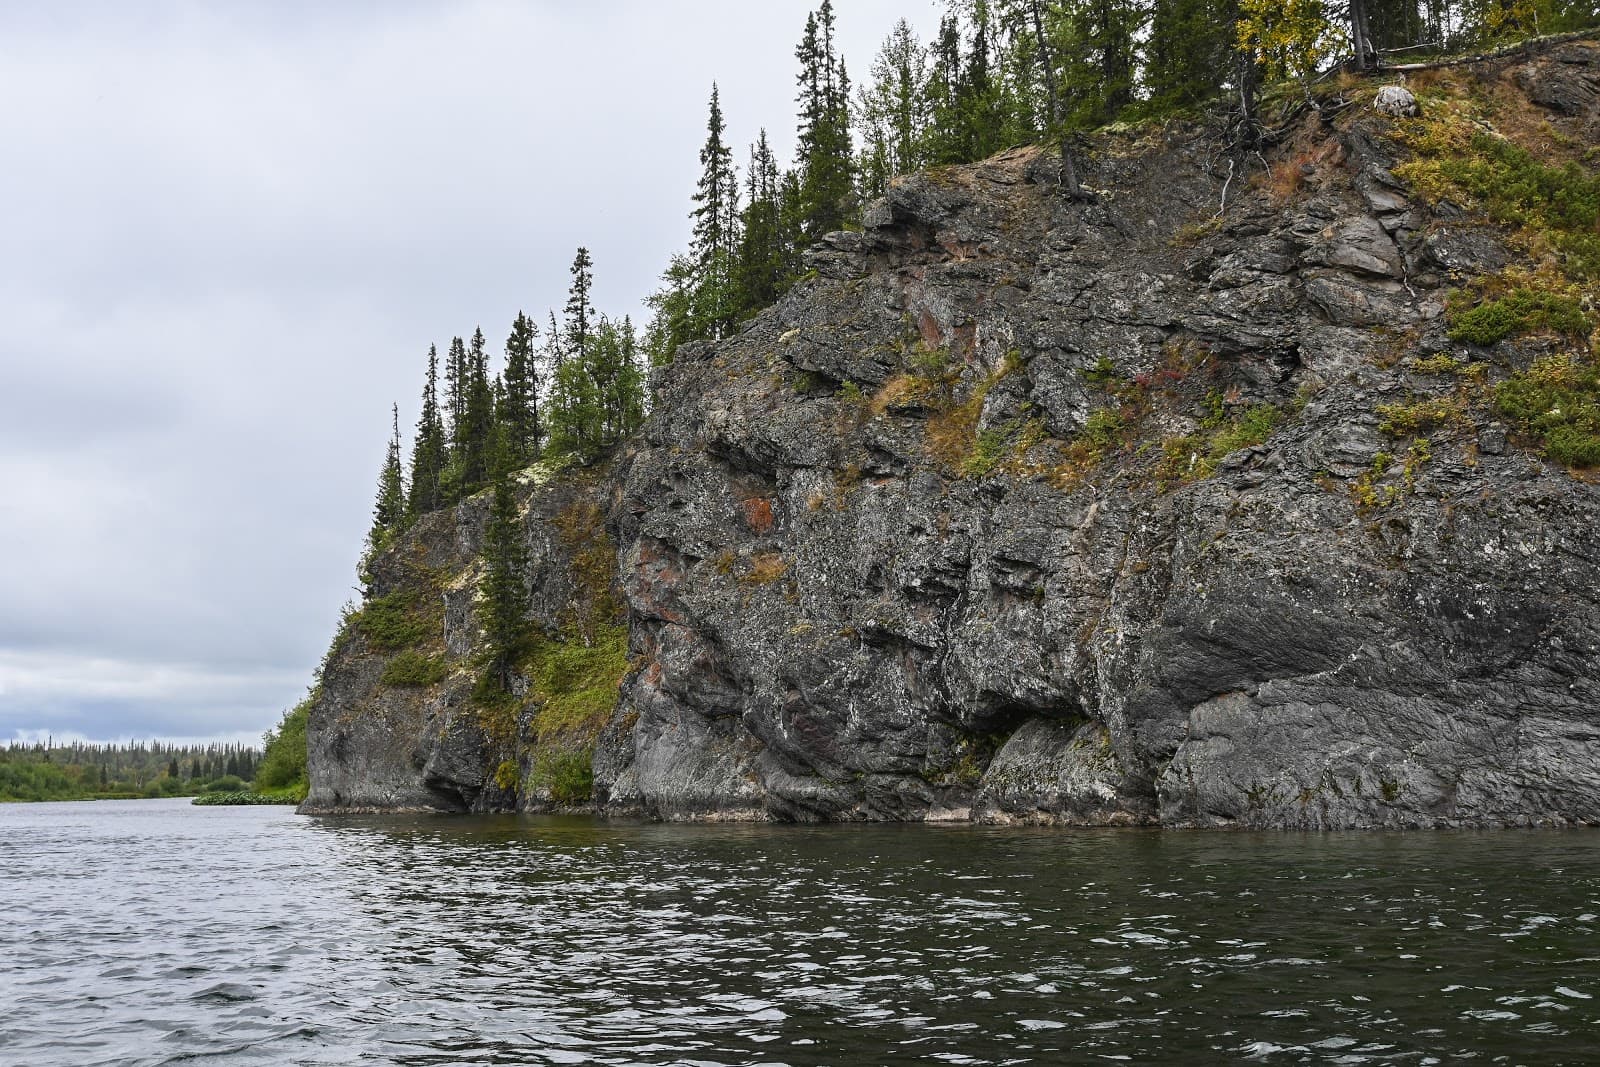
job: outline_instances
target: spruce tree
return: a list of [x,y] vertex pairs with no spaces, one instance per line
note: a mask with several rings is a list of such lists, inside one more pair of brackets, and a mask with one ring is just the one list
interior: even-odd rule
[[702,171],[693,200],[693,234],[691,251],[696,273],[692,330],[697,337],[719,339],[731,331],[739,315],[733,287],[733,268],[738,241],[738,183],[730,148],[724,140],[725,127],[717,86],[713,83],[707,128],[707,138],[699,154]]
[[572,278],[557,346],[558,360],[552,376],[546,422],[552,451],[559,455],[574,455],[590,458],[602,447],[598,431],[600,402],[592,372],[593,337],[596,314],[592,304],[593,266],[588,250],[580,246],[571,269]]
[[581,360],[585,356],[595,314],[592,303],[593,263],[588,248],[579,247],[570,270],[572,280],[564,312],[562,358],[576,356]]
[[1153,108],[1158,111],[1197,105],[1217,95],[1229,70],[1229,58],[1232,43],[1229,39],[1230,22],[1223,18],[1214,0],[1155,0],[1146,48],[1146,87]]
[[539,393],[535,343],[538,336],[538,327],[532,320],[519,311],[505,345],[506,361],[503,379],[503,394],[496,404],[497,418],[506,431],[506,445],[511,462],[519,469],[538,459],[540,446],[540,432],[538,408]]
[[485,568],[482,585],[485,607],[484,621],[493,658],[491,666],[501,687],[509,691],[511,670],[526,638],[531,598],[528,583],[530,559],[522,522],[513,490],[512,476],[514,460],[503,426],[496,436],[493,493],[482,555]]
[[836,20],[830,0],[824,0],[817,11],[809,15],[801,42],[795,53],[802,67],[797,77],[799,113],[798,159],[800,228],[803,239],[808,243],[843,225],[848,216],[853,189],[853,155],[849,108],[849,78],[835,45]]
[[470,381],[465,344],[460,337],[452,337],[446,360],[446,409],[450,449],[452,453],[459,451],[466,423],[465,412]]
[[788,239],[784,227],[781,182],[778,165],[769,144],[766,131],[762,129],[756,144],[751,147],[749,168],[746,175],[747,201],[743,214],[735,273],[736,300],[741,318],[774,304],[787,282]]
[[398,422],[398,408],[395,404],[392,409],[393,425],[384,463],[380,473],[372,527],[368,538],[372,551],[380,550],[401,526],[406,516],[406,503]]
[[495,418],[493,393],[489,375],[484,336],[480,328],[475,330],[466,355],[466,378],[464,408],[458,438],[457,483],[461,496],[467,496],[484,487],[490,481]]
[[413,519],[443,506],[442,480],[448,460],[446,438],[437,396],[438,356],[435,346],[430,346],[420,414],[413,445],[408,516]]
[[453,337],[445,361],[446,395],[445,399],[447,458],[442,477],[441,492],[442,503],[447,506],[457,502],[467,495],[463,485],[462,471],[469,421],[467,415],[468,397],[471,386],[471,378],[465,343],[460,337]]

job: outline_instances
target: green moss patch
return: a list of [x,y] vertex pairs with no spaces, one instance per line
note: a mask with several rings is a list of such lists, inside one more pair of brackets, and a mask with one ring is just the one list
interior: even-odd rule
[[1423,118],[1397,123],[1397,135],[1414,153],[1414,158],[1396,168],[1394,173],[1430,202],[1453,200],[1519,232],[1527,243],[1553,251],[1566,274],[1576,281],[1600,279],[1600,177],[1575,161],[1545,162],[1522,146],[1482,128],[1462,101],[1447,97],[1425,100]]
[[1459,310],[1453,303],[1449,316],[1449,336],[1452,340],[1485,346],[1513,337],[1544,331],[1579,337],[1586,336],[1590,328],[1589,320],[1576,297],[1564,291],[1519,287],[1498,299],[1488,300],[1466,310]]
[[442,681],[451,673],[449,663],[444,657],[429,655],[407,648],[395,655],[385,666],[380,679],[381,684],[391,687],[427,687]]
[[382,651],[394,651],[415,647],[426,641],[435,630],[435,621],[421,593],[411,589],[398,589],[386,594],[370,599],[354,617],[354,622],[373,648]]
[[1546,457],[1570,467],[1586,468],[1600,466],[1600,366],[1592,359],[1554,355],[1538,361],[1527,371],[1516,373],[1495,387],[1494,409],[1522,433],[1536,439]]

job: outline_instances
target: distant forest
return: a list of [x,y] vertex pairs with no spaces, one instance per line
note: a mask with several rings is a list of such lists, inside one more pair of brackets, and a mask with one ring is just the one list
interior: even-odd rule
[[0,750],[0,801],[26,801],[174,796],[197,794],[212,782],[232,780],[246,782],[254,779],[263,754],[255,747],[228,744],[176,745],[153,741],[115,745],[73,742],[67,744],[14,742]]

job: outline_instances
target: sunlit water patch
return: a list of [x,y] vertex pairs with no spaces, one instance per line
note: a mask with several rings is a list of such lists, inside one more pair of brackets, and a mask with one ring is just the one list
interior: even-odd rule
[[99,1064],[1040,1064],[1122,1062],[1377,1064],[1588,1063],[1600,1041],[1600,833],[1255,835],[941,827],[661,826],[504,818],[316,820],[269,808],[194,808],[179,800],[0,807],[0,1006],[0,1062],[65,1067]]

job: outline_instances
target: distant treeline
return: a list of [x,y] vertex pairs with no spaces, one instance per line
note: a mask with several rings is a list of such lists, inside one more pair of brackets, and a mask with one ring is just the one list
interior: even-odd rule
[[144,797],[185,795],[198,792],[214,781],[232,779],[245,782],[254,778],[263,753],[254,747],[230,744],[176,745],[153,741],[111,745],[76,742],[67,744],[13,742],[0,750],[0,801],[81,799],[95,797]]

